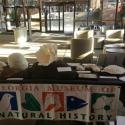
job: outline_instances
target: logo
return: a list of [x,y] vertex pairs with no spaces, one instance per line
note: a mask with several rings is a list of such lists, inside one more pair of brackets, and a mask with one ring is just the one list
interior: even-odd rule
[[7,111],[14,110],[18,110],[17,100],[16,93],[14,92],[0,92],[0,111],[5,111],[9,110]]
[[32,111],[40,111],[41,107],[40,109],[40,105],[36,98],[30,93],[25,93],[25,101],[26,102],[22,103],[22,107],[25,109]]
[[101,113],[99,114],[103,113],[103,115],[105,111],[105,113],[111,111],[112,111],[112,109],[114,106],[113,107],[114,103],[114,94],[107,94],[93,93],[91,98],[92,100],[92,111],[90,112],[95,113]]
[[81,99],[74,96],[67,96],[67,111],[71,111],[74,110],[79,109],[86,106],[88,103],[84,100]]
[[62,92],[43,92],[42,97],[43,102],[44,110],[47,111],[55,110],[56,112],[61,111],[59,112],[64,111],[64,93]]

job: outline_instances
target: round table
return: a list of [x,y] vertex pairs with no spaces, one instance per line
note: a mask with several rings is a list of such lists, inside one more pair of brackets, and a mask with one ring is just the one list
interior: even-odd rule
[[125,53],[125,48],[121,48],[119,47],[117,48],[106,48],[104,52],[105,53]]

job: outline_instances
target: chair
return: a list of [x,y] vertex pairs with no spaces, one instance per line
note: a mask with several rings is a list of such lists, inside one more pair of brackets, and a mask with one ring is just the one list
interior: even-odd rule
[[124,33],[124,29],[119,29],[117,30],[107,30],[106,32],[106,36],[105,43],[107,44],[118,43],[122,43],[123,41]]
[[79,39],[85,39],[92,38],[94,35],[94,30],[78,30],[80,31],[75,31],[74,34],[74,38]]
[[103,49],[103,45],[104,43],[105,37],[100,35],[101,36],[94,36],[94,49]]
[[94,49],[94,42],[93,38],[89,38],[91,39],[72,39],[71,42],[71,58],[74,59],[82,59],[93,53]]

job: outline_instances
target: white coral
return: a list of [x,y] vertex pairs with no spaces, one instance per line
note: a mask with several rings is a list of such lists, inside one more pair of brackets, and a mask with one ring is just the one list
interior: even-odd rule
[[9,67],[14,69],[21,70],[26,70],[24,69],[28,68],[28,62],[21,53],[11,53],[13,54],[9,55],[8,59],[8,63]]
[[125,69],[124,68],[117,65],[110,65],[106,67],[105,67],[103,71],[108,73],[113,74],[120,75],[125,73]]

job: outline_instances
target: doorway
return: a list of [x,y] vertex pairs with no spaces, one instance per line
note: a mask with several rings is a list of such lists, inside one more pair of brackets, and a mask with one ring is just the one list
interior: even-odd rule
[[64,4],[63,4],[59,2],[45,2],[45,31],[48,32],[64,32]]

